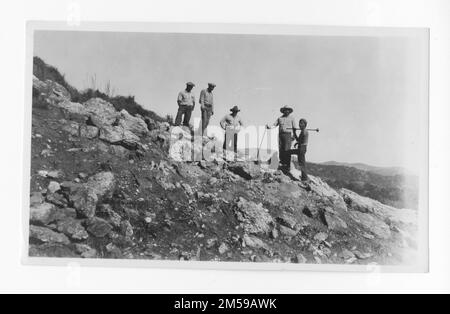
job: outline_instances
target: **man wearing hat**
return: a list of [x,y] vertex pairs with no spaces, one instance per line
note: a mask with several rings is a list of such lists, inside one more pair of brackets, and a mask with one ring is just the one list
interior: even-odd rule
[[223,146],[224,155],[228,147],[230,147],[233,143],[233,146],[235,157],[237,157],[237,144],[238,134],[243,126],[243,122],[239,115],[240,110],[236,105],[230,109],[231,113],[226,115],[220,122],[221,127],[225,130],[225,138]]
[[[186,89],[180,92],[177,99],[178,106],[178,110],[177,115],[175,121],[175,125],[178,126],[180,125],[183,119],[183,125],[189,127],[191,116],[195,106],[195,97],[192,92],[192,90],[195,84],[189,81],[186,85]],[[184,115],[184,120],[183,117]]]
[[280,109],[281,114],[283,115],[276,120],[276,122],[272,125],[266,125],[267,129],[271,129],[279,126],[279,156],[281,169],[285,169],[286,171],[290,171],[291,157],[290,151],[292,144],[292,135],[296,136],[296,125],[294,117],[290,115],[293,111],[292,107],[285,106]]
[[202,129],[202,134],[207,135],[205,134],[204,134],[209,124],[211,116],[214,115],[214,108],[213,91],[216,86],[214,83],[208,83],[208,88],[201,91],[200,96],[199,102],[201,106]]

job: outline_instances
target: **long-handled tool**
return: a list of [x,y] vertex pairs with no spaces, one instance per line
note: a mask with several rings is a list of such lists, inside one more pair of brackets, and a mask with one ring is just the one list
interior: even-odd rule
[[267,130],[265,127],[264,131],[261,141],[261,142],[258,148],[257,153],[257,162],[260,162],[260,150],[263,143],[263,141],[265,137]]
[[[314,129],[305,129],[309,131],[320,132],[320,129],[318,128]],[[294,130],[293,128],[286,128],[289,130]],[[296,128],[295,130],[301,130],[300,129],[300,128]]]

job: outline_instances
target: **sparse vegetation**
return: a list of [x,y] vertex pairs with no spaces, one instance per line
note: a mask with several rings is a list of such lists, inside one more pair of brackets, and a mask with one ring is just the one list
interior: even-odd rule
[[138,114],[144,117],[148,117],[159,122],[165,122],[166,120],[154,112],[146,109],[136,102],[134,96],[125,96],[115,95],[115,90],[110,81],[107,82],[102,92],[98,86],[97,80],[95,75],[91,77],[90,88],[87,89],[81,92],[75,88],[68,84],[63,74],[60,73],[58,69],[47,64],[43,60],[38,57],[34,57],[33,74],[42,81],[49,80],[56,82],[68,90],[71,96],[72,101],[82,103],[87,101],[92,98],[100,98],[111,103],[119,111],[123,109],[127,110],[130,114],[134,115]]

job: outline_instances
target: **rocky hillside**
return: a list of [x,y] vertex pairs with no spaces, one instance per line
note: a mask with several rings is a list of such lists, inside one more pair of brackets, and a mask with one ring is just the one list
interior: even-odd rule
[[321,178],[332,187],[336,189],[346,188],[354,191],[361,195],[377,200],[384,204],[400,208],[405,208],[418,209],[418,204],[419,186],[418,177],[401,173],[395,168],[371,168],[367,166],[360,169],[358,164],[354,166],[351,164],[318,164],[312,163],[307,166],[310,173]]
[[[81,103],[72,102],[70,93],[61,85],[53,81],[43,81],[35,77],[33,83],[35,94],[33,98],[29,254],[35,257],[105,258],[299,263],[368,264],[396,265],[413,262],[416,246],[417,217],[415,211],[395,209],[345,189],[335,191],[318,177],[313,177],[309,186],[299,182],[295,170],[289,177],[278,171],[253,163],[225,161],[213,153],[209,161],[189,162],[191,156],[191,134],[189,130],[177,128],[171,129],[168,123],[118,110],[110,103],[100,98],[93,98]],[[199,154],[202,143],[193,145],[194,154]],[[211,144],[209,139],[203,139],[205,145]]]

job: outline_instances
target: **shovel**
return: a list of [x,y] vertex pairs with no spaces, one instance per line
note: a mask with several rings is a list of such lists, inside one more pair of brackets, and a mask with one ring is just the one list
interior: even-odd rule
[[259,146],[257,152],[257,159],[256,164],[260,164],[261,160],[260,162],[260,150],[264,139],[267,131],[267,129],[265,129],[263,135]]

